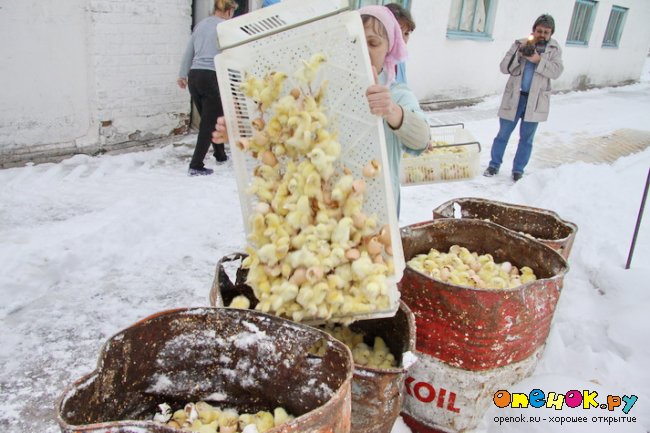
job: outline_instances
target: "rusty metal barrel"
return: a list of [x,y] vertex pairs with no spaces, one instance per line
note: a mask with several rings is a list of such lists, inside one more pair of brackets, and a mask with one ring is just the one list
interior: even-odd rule
[[433,210],[433,218],[454,218],[454,205],[460,206],[460,218],[467,218],[487,220],[519,233],[524,233],[533,237],[540,242],[558,251],[564,258],[568,260],[578,228],[574,223],[564,220],[556,213],[550,210],[478,198],[457,198],[444,203]]
[[[382,369],[354,364],[352,386],[351,431],[355,433],[390,433],[394,423],[400,412],[403,390],[402,386],[407,371],[402,367]],[[398,365],[402,365],[402,354],[415,351],[415,320],[413,314],[406,304],[400,301],[400,306],[394,317],[360,320],[349,325],[351,330],[365,334],[367,342],[371,345],[376,336],[381,337],[397,360]],[[234,253],[224,257],[218,262],[210,295],[211,305],[229,305],[235,296],[244,295],[250,300],[252,309],[257,303],[252,290],[245,282],[247,271],[241,268],[241,261],[247,256],[242,253]]]
[[[63,433],[90,432],[94,433],[161,432],[173,433],[179,431],[151,420],[159,404],[167,403],[175,410],[190,402],[205,401],[221,408],[232,408],[241,413],[250,413],[282,407],[297,418],[268,431],[273,433],[302,431],[350,433],[350,398],[352,374],[352,357],[349,348],[326,333],[313,328],[254,311],[219,308],[193,308],[165,311],[151,316],[118,333],[107,341],[100,353],[97,369],[67,388],[58,402],[58,422]],[[308,354],[309,347],[324,339],[328,348],[322,357]]]
[[529,266],[539,279],[511,289],[481,289],[450,284],[434,279],[407,266],[399,286],[403,300],[412,310],[416,319],[418,361],[410,368],[405,382],[404,419],[415,433],[447,432],[462,432],[476,427],[497,390],[517,382],[532,373],[545,344],[568,266],[565,259],[555,250],[537,241],[496,224],[476,219],[439,219],[402,228],[401,233],[406,261],[420,254],[427,254],[432,248],[447,252],[452,245],[459,245],[479,254],[491,254],[496,262],[509,262],[516,267]]

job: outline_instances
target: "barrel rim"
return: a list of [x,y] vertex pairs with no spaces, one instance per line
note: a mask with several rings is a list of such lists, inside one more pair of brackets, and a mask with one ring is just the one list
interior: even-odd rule
[[435,220],[421,222],[402,227],[400,233],[410,230],[424,230],[432,225],[445,224],[466,224],[485,225],[504,230],[503,235],[517,238],[517,240],[532,244],[537,248],[544,249],[560,260],[561,265],[561,269],[551,277],[538,279],[513,288],[501,289],[485,289],[474,287],[452,284],[438,280],[430,276],[411,268],[408,264],[411,258],[406,259],[406,264],[404,272],[410,271],[446,285],[450,287],[466,290],[474,290],[480,292],[496,292],[500,293],[517,292],[530,285],[537,284],[542,281],[549,281],[562,280],[569,271],[570,267],[567,261],[562,254],[553,248],[541,242],[518,233],[503,226],[489,221],[468,218],[464,219],[456,219],[444,218]]
[[286,325],[295,326],[310,331],[320,333],[320,337],[326,339],[347,354],[347,362],[348,366],[345,377],[338,388],[325,403],[283,424],[288,425],[301,424],[306,416],[336,404],[350,392],[353,375],[354,363],[351,351],[346,345],[325,332],[313,327],[254,310],[248,310],[214,307],[188,307],[169,309],[154,313],[117,332],[106,340],[100,349],[96,367],[93,371],[85,375],[65,387],[63,392],[58,398],[56,403],[57,421],[64,432],[72,432],[83,431],[88,432],[109,430],[131,427],[147,429],[152,427],[156,430],[174,432],[179,430],[151,420],[127,420],[103,421],[98,423],[77,425],[71,424],[64,420],[62,412],[64,404],[81,385],[97,378],[102,371],[101,361],[107,347],[130,329],[146,325],[150,321],[163,316],[186,313],[200,313],[201,311],[214,313],[221,312],[228,314],[246,314],[280,320]]
[[[553,218],[558,222],[568,227],[570,231],[568,235],[562,238],[534,238],[541,241],[548,242],[563,242],[575,236],[578,230],[578,226],[572,222],[562,218],[554,211],[542,208],[487,199],[475,197],[462,197],[460,198],[452,199],[445,202],[433,209],[433,215],[443,215],[442,211],[450,208],[454,203],[463,201],[468,202],[474,202],[495,205],[505,208],[511,208],[524,211],[543,214]],[[442,216],[444,217],[437,219],[452,219],[453,217]],[[513,230],[500,224],[494,223],[503,227],[509,230]],[[458,218],[461,219],[476,219],[474,218]]]

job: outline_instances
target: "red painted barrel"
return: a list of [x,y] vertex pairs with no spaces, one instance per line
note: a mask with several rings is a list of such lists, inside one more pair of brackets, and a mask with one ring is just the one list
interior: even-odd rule
[[[355,433],[390,433],[395,421],[401,410],[401,403],[403,396],[402,386],[406,375],[406,369],[402,367],[382,369],[354,364],[351,397],[351,431]],[[366,335],[367,343],[371,343],[377,335],[384,340],[400,365],[402,365],[402,353],[415,352],[415,320],[412,312],[404,302],[400,301],[400,306],[395,316],[357,321],[349,325],[352,330]],[[218,263],[210,295],[211,305],[229,305],[235,296],[244,295],[251,301],[251,308],[257,303],[251,288],[245,284],[247,270],[241,269],[241,262],[247,255],[242,253],[235,253],[223,257]]]
[[[306,431],[317,433],[350,433],[350,399],[352,375],[352,354],[344,344],[317,329],[254,311],[219,308],[194,308],[167,311],[148,317],[112,337],[103,347],[96,370],[67,388],[58,404],[58,420],[63,433],[117,433],[171,433],[180,431],[151,420],[159,404],[167,403],[175,410],[190,402],[206,401],[216,406],[235,409],[240,413],[255,413],[261,410],[271,411],[280,405],[297,418],[272,429],[279,433]],[[327,341],[327,350],[321,358],[309,354],[309,348],[322,338]]]
[[433,218],[455,218],[455,205],[460,207],[460,218],[468,218],[486,220],[493,222],[513,231],[530,235],[540,242],[558,251],[567,261],[577,232],[577,227],[574,223],[564,220],[555,212],[545,209],[502,202],[478,198],[457,198],[444,203],[433,210]]
[[491,254],[496,262],[508,261],[517,267],[530,266],[539,279],[513,289],[500,290],[472,288],[454,285],[435,280],[407,266],[399,286],[403,300],[412,310],[416,319],[416,347],[419,359],[409,371],[405,385],[407,393],[404,404],[405,417],[408,423],[422,425],[422,429],[412,427],[416,432],[443,431],[457,432],[476,427],[494,392],[506,384],[514,384],[532,372],[548,336],[553,315],[568,267],[565,259],[556,251],[539,242],[496,224],[476,219],[439,219],[402,228],[401,233],[405,257],[407,261],[419,254],[427,254],[432,247],[445,252],[453,245],[460,245],[480,254]]

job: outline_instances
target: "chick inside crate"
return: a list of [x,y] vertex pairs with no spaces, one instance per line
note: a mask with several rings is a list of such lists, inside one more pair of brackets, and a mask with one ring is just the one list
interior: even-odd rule
[[405,186],[422,184],[470,179],[476,176],[480,168],[480,154],[481,148],[480,144],[465,127],[463,123],[445,125],[431,126],[431,141],[427,149],[417,157],[404,152],[400,167],[400,183]]
[[281,3],[219,24],[218,35],[222,53],[214,58],[223,102],[247,238],[247,258],[242,266],[249,270],[247,280],[259,302],[255,309],[298,321],[317,322],[346,322],[394,315],[399,306],[398,282],[405,267],[389,176],[382,121],[369,112],[365,92],[373,79],[362,23],[357,11],[347,11],[348,1],[322,0],[314,1],[286,0]]

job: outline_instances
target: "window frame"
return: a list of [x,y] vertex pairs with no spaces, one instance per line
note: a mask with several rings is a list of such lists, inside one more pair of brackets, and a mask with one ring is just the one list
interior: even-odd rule
[[[602,43],[602,47],[607,48],[618,48],[629,9],[621,6],[612,5],[612,7],[606,28]],[[610,27],[612,24],[612,19],[615,13],[618,14],[616,27],[612,29]],[[608,39],[608,33],[609,35],[613,29],[613,38]]]
[[[575,0],[574,7],[569,28],[567,35],[566,44],[576,46],[588,46],[591,36],[594,21],[597,13],[598,1],[596,0]],[[589,9],[586,9],[589,16],[581,18],[576,15],[580,14],[579,6],[585,6]],[[577,21],[583,20],[579,29],[576,29]],[[578,39],[583,36],[585,40]]]
[[[449,29],[449,22],[450,18],[448,18],[447,23],[448,26],[446,32],[447,39],[464,39],[485,40],[492,41],[493,22],[496,8],[497,0],[487,0],[488,4],[485,13],[485,29],[481,32],[458,30],[465,6],[467,0],[459,0],[462,2],[458,19],[459,23],[456,27],[456,29]],[[474,23],[476,19],[476,7],[475,5],[474,18]],[[482,0],[477,0],[476,5],[478,5],[478,1],[484,1]]]
[[[411,0],[372,0],[368,1],[358,0],[354,0],[352,3],[352,8],[355,10],[367,5],[385,5],[391,3],[397,3],[401,5],[405,9],[410,11],[411,7]],[[366,4],[361,5],[362,1]]]

